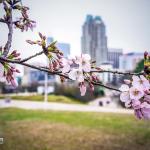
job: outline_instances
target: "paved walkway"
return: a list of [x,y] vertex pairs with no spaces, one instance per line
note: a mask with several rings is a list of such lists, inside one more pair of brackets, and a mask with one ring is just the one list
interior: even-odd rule
[[11,107],[27,109],[40,109],[49,110],[66,111],[74,111],[91,112],[105,112],[118,113],[131,114],[134,112],[131,110],[123,109],[113,108],[109,108],[94,106],[78,104],[67,104],[61,103],[49,102],[45,103],[47,102],[37,102],[33,101],[35,102],[20,100],[12,100],[9,102],[5,102],[4,100],[0,100],[0,108],[6,108]]

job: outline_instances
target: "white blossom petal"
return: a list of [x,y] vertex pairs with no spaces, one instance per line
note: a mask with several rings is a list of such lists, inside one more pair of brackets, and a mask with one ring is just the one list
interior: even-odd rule
[[127,108],[131,107],[131,100],[125,102],[125,107]]
[[137,76],[133,75],[132,77],[133,81],[139,81],[141,79]]
[[130,100],[129,92],[122,92],[120,95],[120,99],[122,102],[126,102]]
[[70,79],[75,80],[77,79],[77,73],[75,69],[71,70],[68,74]]
[[129,91],[129,86],[125,84],[121,85],[122,86],[118,89],[123,92]]
[[83,66],[82,67],[84,72],[90,72],[91,70],[91,64],[87,64]]
[[84,78],[83,74],[79,74],[77,78],[78,82],[84,82]]
[[67,58],[63,58],[60,60],[62,63],[63,68],[61,69],[63,73],[69,72],[70,70],[70,60],[65,59]]
[[84,61],[90,61],[91,59],[90,55],[88,54],[83,54],[82,57]]
[[68,65],[64,66],[61,70],[62,70],[62,73],[66,73],[70,71],[70,65]]

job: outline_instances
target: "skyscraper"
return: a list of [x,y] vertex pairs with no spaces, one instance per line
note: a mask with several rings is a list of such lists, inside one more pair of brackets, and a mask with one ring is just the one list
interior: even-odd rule
[[82,53],[87,53],[91,55],[92,59],[92,60],[96,60],[96,65],[98,65],[98,66],[107,61],[107,51],[108,53],[107,44],[107,39],[105,25],[101,17],[99,16],[97,16],[93,17],[92,15],[88,15],[87,14],[86,19],[82,27],[82,34],[81,41],[82,49]]

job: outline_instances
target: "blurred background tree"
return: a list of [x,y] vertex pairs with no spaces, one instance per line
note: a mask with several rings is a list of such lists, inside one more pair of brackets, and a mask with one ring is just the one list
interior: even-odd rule
[[144,59],[142,59],[137,65],[134,71],[135,72],[137,73],[143,71],[144,65]]

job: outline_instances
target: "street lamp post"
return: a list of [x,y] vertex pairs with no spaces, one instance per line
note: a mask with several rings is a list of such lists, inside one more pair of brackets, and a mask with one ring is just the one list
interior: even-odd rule
[[48,75],[49,74],[45,73],[45,78],[44,91],[44,102],[48,102]]

